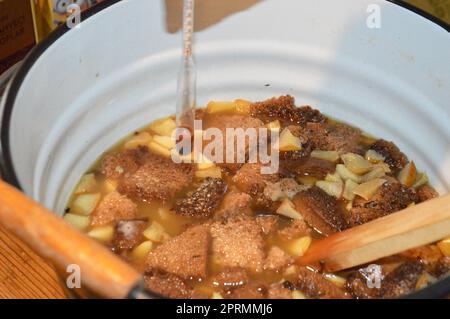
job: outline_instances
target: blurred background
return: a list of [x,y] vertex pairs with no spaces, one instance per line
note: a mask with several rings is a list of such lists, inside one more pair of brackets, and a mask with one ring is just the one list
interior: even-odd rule
[[[49,33],[66,20],[69,15],[68,8],[72,3],[78,4],[82,11],[103,2],[112,0],[0,0],[0,75],[13,65],[25,57],[31,48],[46,37]],[[196,0],[196,13],[203,18],[196,21],[196,29],[201,30],[221,20],[225,17],[236,12],[247,9],[263,0],[239,0],[234,1],[212,0]],[[437,18],[450,23],[450,0],[405,0],[404,2],[419,8],[427,12]],[[166,15],[166,28],[169,33],[177,32],[181,26],[181,18],[182,0],[160,0],[165,1]]]

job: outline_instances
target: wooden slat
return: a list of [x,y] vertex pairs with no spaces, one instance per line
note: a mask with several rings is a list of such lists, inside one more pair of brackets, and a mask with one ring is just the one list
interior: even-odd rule
[[450,194],[406,208],[403,210],[367,223],[330,236],[317,242],[313,243],[305,255],[299,259],[299,263],[304,265],[323,260],[327,271],[336,271],[349,268],[363,264],[416,247],[428,244],[450,236]]

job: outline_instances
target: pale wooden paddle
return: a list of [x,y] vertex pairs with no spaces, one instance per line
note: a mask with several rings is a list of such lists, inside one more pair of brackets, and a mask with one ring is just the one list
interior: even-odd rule
[[306,265],[320,261],[324,262],[325,270],[331,272],[345,269],[360,265],[413,248],[431,243],[450,236],[450,194],[424,202],[420,204],[411,206],[403,210],[333,235],[313,243],[305,255],[298,260],[299,264]]
[[69,264],[75,264],[80,267],[82,287],[88,287],[94,292],[104,297],[111,298],[127,298],[133,289],[137,290],[142,277],[138,272],[114,255],[102,245],[91,239],[67,224],[64,220],[40,205],[0,179],[0,224],[25,242],[39,254],[64,271]]

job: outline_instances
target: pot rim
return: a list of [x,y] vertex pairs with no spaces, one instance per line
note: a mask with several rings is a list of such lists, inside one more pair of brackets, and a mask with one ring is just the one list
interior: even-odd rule
[[[9,134],[11,117],[16,98],[21,86],[29,71],[42,54],[67,32],[71,29],[64,23],[58,27],[47,37],[33,48],[25,58],[10,80],[3,97],[4,101],[4,106],[0,121],[0,156],[3,160],[3,165],[1,175],[3,179],[20,190],[23,190],[18,179],[14,166],[10,149]],[[450,276],[417,292],[404,297],[411,299],[418,298],[442,298],[447,296],[450,292]],[[450,24],[436,17],[421,9],[400,0],[385,0],[426,19],[439,26],[450,33]],[[88,9],[81,14],[81,21],[84,21],[105,9],[123,0],[108,0],[100,3],[95,6]]]

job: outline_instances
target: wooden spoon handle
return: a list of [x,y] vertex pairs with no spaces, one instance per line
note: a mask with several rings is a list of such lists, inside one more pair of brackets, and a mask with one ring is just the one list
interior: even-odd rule
[[73,228],[62,219],[49,211],[11,186],[0,180],[0,225],[9,230],[26,243],[39,254],[53,263],[60,268],[65,270],[68,265],[75,264],[79,266],[81,271],[81,284],[102,296],[109,298],[125,298],[136,285],[140,282],[141,276],[138,272],[114,255],[100,244],[89,238]]
[[337,271],[360,265],[413,248],[431,243],[450,236],[450,194],[420,204],[411,206],[403,210],[333,235],[312,244],[307,253],[298,260],[300,264],[305,265],[320,261],[324,261],[326,271]]

